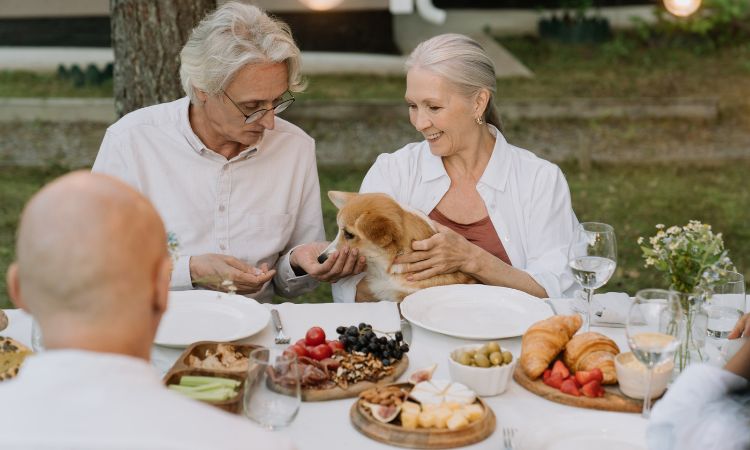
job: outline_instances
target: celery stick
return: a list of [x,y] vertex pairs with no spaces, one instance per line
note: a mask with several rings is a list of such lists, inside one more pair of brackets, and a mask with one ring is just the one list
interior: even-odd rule
[[230,399],[237,393],[230,388],[221,388],[209,391],[186,391],[179,389],[180,385],[170,385],[169,388],[177,391],[189,397],[197,400],[218,402]]
[[181,390],[194,392],[203,391],[208,391],[223,388],[227,388],[234,389],[234,388],[218,382],[208,383],[200,385],[193,386],[189,385],[183,385],[181,384],[177,385]]
[[236,380],[232,379],[218,377],[198,376],[190,376],[186,375],[186,376],[181,377],[179,384],[185,386],[198,386],[203,384],[212,383],[220,383],[225,386],[234,388],[239,386],[240,382]]

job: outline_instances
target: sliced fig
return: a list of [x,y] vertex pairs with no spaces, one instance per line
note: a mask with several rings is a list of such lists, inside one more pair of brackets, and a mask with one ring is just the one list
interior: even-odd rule
[[369,408],[373,417],[380,422],[385,423],[389,423],[397,418],[401,410],[401,406],[391,405],[386,406],[365,402],[365,406]]
[[421,369],[414,372],[410,375],[407,381],[410,383],[415,385],[423,381],[429,381],[432,377],[432,375],[435,371],[437,367],[437,364],[433,364],[433,365],[426,368]]

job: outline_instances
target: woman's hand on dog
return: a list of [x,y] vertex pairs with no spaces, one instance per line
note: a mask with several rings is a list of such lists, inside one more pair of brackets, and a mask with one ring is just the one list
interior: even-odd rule
[[361,273],[366,267],[364,256],[360,256],[357,249],[351,250],[347,247],[342,248],[330,254],[323,264],[318,262],[318,257],[327,247],[329,243],[325,242],[316,242],[298,246],[291,254],[290,262],[293,268],[297,267],[303,270],[317,280],[334,283],[342,278]]
[[393,273],[409,273],[406,280],[413,281],[418,281],[427,279],[436,275],[451,273],[458,271],[469,273],[467,267],[473,257],[475,247],[462,236],[449,228],[432,221],[438,232],[429,238],[411,243],[413,253],[397,257],[394,262]]

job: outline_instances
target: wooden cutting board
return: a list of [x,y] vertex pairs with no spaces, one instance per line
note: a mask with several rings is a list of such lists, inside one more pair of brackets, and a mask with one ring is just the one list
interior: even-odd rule
[[518,364],[513,375],[514,380],[527,390],[548,400],[566,405],[584,408],[619,412],[638,413],[642,411],[643,405],[642,401],[630,398],[621,393],[617,385],[611,386],[605,386],[605,397],[591,398],[582,395],[578,397],[564,393],[559,390],[545,384],[541,378],[534,380],[530,379]]
[[[494,432],[496,425],[495,415],[486,403],[477,397],[478,402],[483,406],[485,413],[481,419],[460,430],[453,431],[446,429],[422,429],[406,430],[398,424],[389,423],[385,424],[374,419],[361,400],[357,400],[350,410],[350,418],[355,429],[370,438],[389,445],[410,448],[440,449],[461,447],[479,442],[487,438]],[[401,383],[396,386],[412,386],[407,383]]]
[[[400,361],[394,366],[394,370],[391,375],[386,376],[377,382],[364,381],[349,385],[346,390],[337,386],[327,389],[302,389],[301,394],[302,400],[310,402],[332,400],[356,397],[360,393],[377,385],[389,384],[394,382],[404,373],[408,366],[408,358],[405,354]],[[283,387],[275,384],[268,387],[278,392],[290,392]]]

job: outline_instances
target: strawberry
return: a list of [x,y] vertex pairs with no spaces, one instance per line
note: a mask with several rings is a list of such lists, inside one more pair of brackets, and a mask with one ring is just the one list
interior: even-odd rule
[[594,379],[594,374],[590,371],[577,371],[575,374],[575,378],[579,386],[585,385]]
[[595,368],[590,371],[594,377],[594,379],[598,380],[601,384],[603,381],[603,374],[600,368]]
[[559,373],[556,373],[552,372],[546,379],[543,379],[544,383],[554,388],[559,389],[564,381],[562,377]]
[[543,374],[542,379],[545,381],[549,378],[551,374],[551,370],[550,369],[546,369]]
[[552,369],[552,373],[559,373],[563,380],[570,376],[570,372],[569,370],[561,360],[557,360],[554,364]]
[[582,387],[582,393],[587,397],[592,397],[592,398],[604,396],[604,390],[599,381],[595,379],[590,381]]
[[581,388],[583,384],[579,382],[577,378],[573,375],[571,374],[567,379],[571,380],[575,383],[576,387],[580,389]]
[[561,392],[572,395],[576,396],[580,396],[581,394],[578,388],[575,383],[574,379],[568,379],[564,381],[560,387]]

